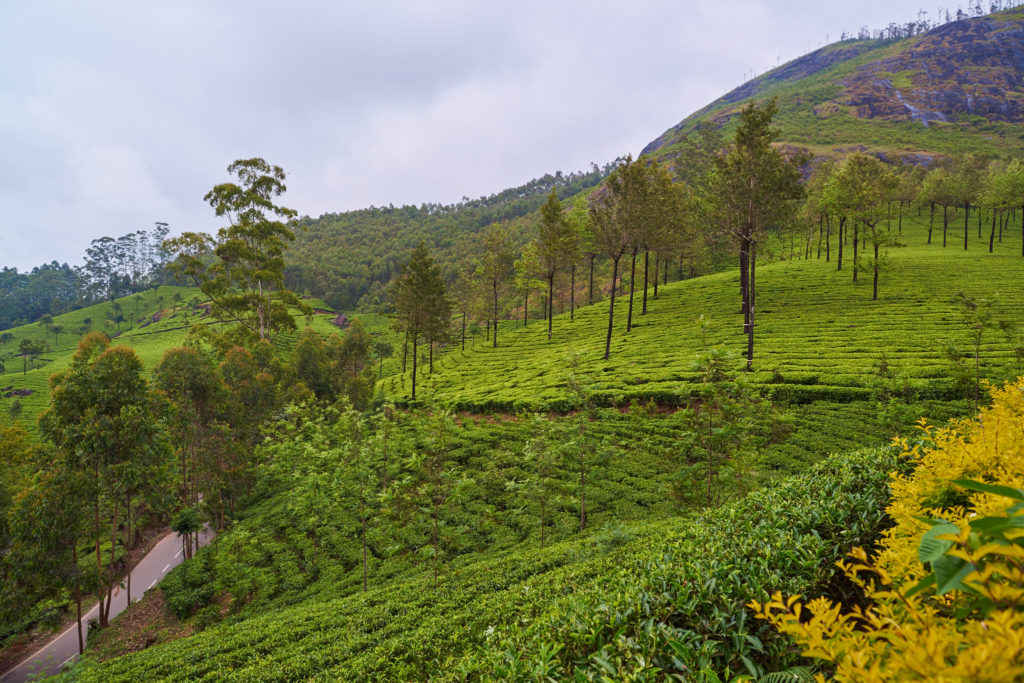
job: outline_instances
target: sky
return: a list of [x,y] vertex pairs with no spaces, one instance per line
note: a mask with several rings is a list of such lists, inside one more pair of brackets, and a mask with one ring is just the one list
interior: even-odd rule
[[216,184],[230,180],[225,168],[235,159],[261,157],[286,170],[288,190],[280,203],[308,216],[393,204],[449,203],[489,195],[548,173],[579,171],[640,150],[664,131],[745,80],[866,25],[872,29],[916,19],[921,4],[903,1],[633,0],[626,2],[435,0],[276,0],[176,0],[172,2],[7,0],[0,23],[0,265],[24,270],[53,260],[78,265],[92,239],[151,229],[156,221],[169,223],[172,231],[214,231],[223,225],[202,198]]

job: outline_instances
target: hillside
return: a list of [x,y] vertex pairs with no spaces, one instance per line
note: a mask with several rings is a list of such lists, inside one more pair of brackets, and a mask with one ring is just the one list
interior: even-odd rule
[[[556,317],[552,343],[538,325],[502,330],[498,350],[477,337],[464,352],[451,347],[423,385],[423,397],[458,407],[449,436],[438,436],[438,410],[399,412],[391,426],[366,439],[396,484],[417,476],[417,462],[443,444],[446,471],[466,482],[439,515],[442,550],[432,549],[426,513],[403,518],[391,492],[372,499],[368,551],[368,590],[364,591],[358,519],[344,488],[351,463],[345,417],[303,409],[293,412],[259,451],[261,466],[252,503],[211,547],[168,579],[162,598],[195,635],[174,642],[155,632],[146,651],[99,662],[123,651],[104,634],[76,680],[132,680],[145,674],[167,680],[386,678],[513,678],[546,665],[551,672],[602,671],[616,679],[639,661],[679,671],[698,664],[716,672],[772,671],[798,662],[785,642],[748,618],[742,604],[777,589],[812,594],[835,589],[831,565],[851,543],[871,543],[884,523],[880,510],[896,452],[880,446],[924,414],[936,421],[972,412],[971,324],[956,296],[962,290],[988,311],[980,347],[980,374],[996,381],[1018,373],[1023,303],[1017,284],[1024,270],[1016,228],[991,253],[923,244],[927,220],[914,216],[904,220],[904,247],[892,248],[879,302],[825,258],[780,260],[762,267],[756,384],[789,414],[791,430],[780,440],[754,439],[752,456],[722,465],[714,487],[726,507],[695,517],[683,480],[707,466],[685,450],[686,412],[674,410],[696,389],[693,362],[704,345],[696,318],[705,315],[707,343],[733,350],[741,340],[735,276],[723,273],[668,284],[628,336],[619,317],[611,361],[599,360],[608,302]],[[586,429],[588,527],[579,531],[579,472],[571,453],[581,445],[575,429]],[[575,371],[603,408],[566,412],[567,378]],[[378,397],[403,399],[399,375],[378,382]],[[556,410],[545,418],[503,411]]]
[[996,156],[1024,151],[1024,141],[1018,124],[1024,121],[1024,11],[1018,8],[982,17],[954,21],[917,36],[893,40],[847,40],[829,45],[772,70],[736,88],[675,125],[645,147],[643,152],[660,158],[671,157],[700,120],[730,129],[729,122],[748,101],[778,97],[779,111],[776,122],[781,131],[781,143],[806,148],[820,154],[837,154],[850,147],[863,147],[892,157],[916,160],[942,154],[972,151]]
[[[9,419],[33,433],[36,429],[36,419],[49,403],[49,376],[67,367],[76,351],[79,339],[91,331],[100,331],[112,337],[115,344],[129,346],[137,352],[145,368],[152,369],[161,359],[166,350],[182,345],[190,326],[212,323],[208,307],[198,288],[161,286],[127,297],[123,297],[53,317],[51,327],[36,323],[1,331],[5,340],[0,348],[3,368],[0,375],[0,424]],[[24,358],[17,355],[21,340],[45,342],[45,350],[36,358]],[[319,312],[309,323],[320,332],[338,330],[329,323],[335,315]],[[323,307],[323,302],[311,301],[313,306]],[[294,335],[281,343],[294,343]]]

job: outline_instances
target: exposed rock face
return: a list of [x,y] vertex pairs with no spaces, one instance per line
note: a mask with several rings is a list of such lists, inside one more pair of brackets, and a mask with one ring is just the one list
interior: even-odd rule
[[[840,115],[861,119],[916,124],[925,127],[956,124],[959,130],[977,130],[991,122],[1024,123],[1024,14],[1019,9],[948,23],[916,37],[886,42],[870,40],[850,41],[826,46],[741,85],[661,135],[642,150],[648,155],[679,141],[702,119],[723,125],[752,99],[780,95],[779,124],[785,130],[787,116],[802,117],[791,129],[811,131],[806,114],[825,120]],[[812,131],[802,139],[819,145],[828,138]],[[884,146],[888,132],[881,132],[873,137]],[[815,75],[805,91],[800,81]]]
[[839,80],[845,92],[835,101],[850,108],[857,117],[891,120],[912,120],[927,126],[930,122],[956,120],[965,114],[980,116],[990,121],[1024,122],[1024,27],[1020,23],[984,18],[955,22],[938,28],[915,40],[895,56],[874,61],[859,67],[854,74]]

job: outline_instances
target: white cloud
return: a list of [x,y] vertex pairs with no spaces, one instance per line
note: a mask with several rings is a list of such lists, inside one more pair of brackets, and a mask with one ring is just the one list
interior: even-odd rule
[[53,259],[77,263],[90,240],[105,235],[116,236],[166,220],[175,229],[213,230],[218,223],[201,199],[235,158],[261,156],[289,171],[287,204],[308,215],[393,203],[447,202],[497,192],[548,172],[578,170],[639,149],[690,113],[740,83],[745,72],[761,71],[816,47],[826,36],[913,18],[918,8],[908,2],[804,3],[638,0],[629,3],[557,2],[482,3],[471,0],[395,0],[367,3],[184,0],[156,5],[118,0],[40,0],[6,8],[0,39],[0,264],[25,268]]

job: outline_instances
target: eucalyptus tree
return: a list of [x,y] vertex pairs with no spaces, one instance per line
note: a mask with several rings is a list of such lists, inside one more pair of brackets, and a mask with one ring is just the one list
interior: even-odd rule
[[237,180],[219,184],[203,197],[219,217],[227,217],[230,225],[219,230],[216,238],[204,233],[187,232],[164,243],[164,248],[175,253],[177,257],[171,266],[175,273],[192,279],[210,300],[217,313],[236,323],[237,340],[268,339],[283,331],[294,330],[296,326],[289,309],[296,309],[309,316],[312,309],[284,285],[284,254],[295,235],[290,225],[297,212],[274,202],[286,191],[284,170],[259,158],[236,160],[227,169]]
[[788,158],[770,144],[778,137],[778,130],[770,125],[778,108],[774,99],[759,107],[753,101],[741,111],[733,145],[727,156],[716,158],[714,169],[707,183],[716,221],[732,238],[739,258],[742,304],[747,342],[747,371],[753,370],[757,249],[769,226],[784,222],[795,210],[794,201],[803,195],[798,160]]

